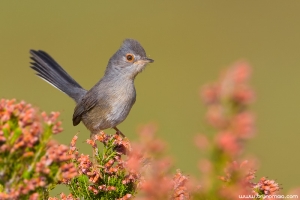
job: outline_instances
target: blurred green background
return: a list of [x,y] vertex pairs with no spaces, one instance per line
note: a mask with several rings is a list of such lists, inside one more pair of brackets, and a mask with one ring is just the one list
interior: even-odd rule
[[[278,0],[266,1],[221,1],[91,1],[87,2],[66,0],[66,1],[0,1],[0,56],[1,62],[0,97],[23,99],[47,111],[60,111],[65,131],[56,138],[67,145],[78,130],[80,139],[79,145],[83,151],[90,152],[89,147],[82,142],[90,135],[82,124],[73,128],[71,120],[75,104],[71,99],[35,76],[33,71],[29,68],[29,49],[43,49],[51,55],[86,89],[91,88],[102,76],[109,58],[119,47],[124,38],[135,38],[143,45],[149,57],[156,61],[136,78],[137,101],[129,116],[119,127],[132,141],[137,137],[136,129],[139,125],[154,121],[159,127],[158,136],[167,141],[170,152],[174,157],[176,167],[181,168],[184,173],[199,176],[197,165],[200,152],[193,144],[194,136],[203,130],[204,108],[199,98],[200,86],[217,78],[221,70],[237,60],[246,59],[253,67],[254,74],[251,82],[257,93],[257,101],[253,107],[257,117],[258,134],[247,146],[247,153],[256,155],[260,161],[257,176],[267,176],[278,181],[286,191],[300,184],[300,159],[299,152],[300,130],[300,55],[300,2],[295,0],[285,1]],[[114,133],[111,129],[107,133]]]

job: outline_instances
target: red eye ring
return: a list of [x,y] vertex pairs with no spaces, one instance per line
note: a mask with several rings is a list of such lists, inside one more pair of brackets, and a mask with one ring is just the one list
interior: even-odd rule
[[134,60],[134,55],[129,53],[127,55],[126,53],[126,58],[128,62],[133,62]]

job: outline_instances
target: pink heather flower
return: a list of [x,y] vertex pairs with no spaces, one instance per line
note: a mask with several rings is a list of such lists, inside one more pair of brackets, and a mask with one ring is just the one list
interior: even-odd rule
[[210,104],[217,103],[219,100],[219,92],[220,94],[219,86],[216,84],[208,84],[210,85],[205,85],[205,86],[201,88],[201,97],[205,104]]
[[88,140],[87,138],[86,143],[90,145],[94,148],[98,147],[97,146],[95,140],[89,139]]
[[41,113],[43,119],[46,124],[50,126],[51,124],[52,126],[52,132],[55,134],[57,134],[63,131],[62,127],[61,126],[61,122],[57,120],[60,114],[59,112],[51,112],[50,115],[48,115],[44,112]]
[[21,194],[27,194],[31,191],[33,191],[37,188],[40,187],[44,187],[46,185],[46,181],[44,177],[39,177],[37,178],[33,178],[29,180],[25,179],[24,180],[24,185],[20,188]]
[[117,189],[113,186],[100,185],[99,187],[98,185],[98,189],[104,191],[113,191]]
[[99,193],[99,189],[98,191],[95,187],[91,186],[88,186],[88,190],[92,191],[94,194],[98,194]]
[[143,167],[142,178],[141,176],[140,181],[138,187],[141,192],[140,191],[139,198],[136,199],[154,199],[152,200],[161,199],[168,199],[169,194],[170,196],[170,191],[172,191],[173,186],[172,179],[167,173],[170,169],[171,160],[167,158],[161,158],[163,159],[154,159],[150,161],[147,165]]
[[50,115],[48,115],[44,112],[41,113],[41,114],[45,123],[49,125],[50,125],[54,124],[57,120],[60,114],[59,112],[51,112]]
[[171,199],[176,200],[185,200],[190,199],[190,195],[188,185],[188,178],[181,173],[178,169],[174,177],[173,178],[173,189],[172,194],[173,192]]
[[[69,161],[74,157],[68,153],[68,147],[64,145],[59,145],[55,143],[50,143],[49,145],[48,143],[48,148],[45,155],[41,158],[39,162],[36,163],[35,168],[36,172],[44,174],[49,174],[50,172],[50,166],[54,163],[60,163],[64,162]],[[65,163],[60,166],[61,176],[61,180],[62,182],[66,182],[77,175],[77,171],[74,164],[72,163]]]
[[250,181],[254,181],[252,180],[256,178],[256,177],[255,173],[256,175],[256,171],[252,169],[250,169],[247,174],[246,173],[245,180],[250,183],[252,182]]
[[279,184],[277,183],[273,180],[269,180],[264,177],[262,177],[257,184],[253,186],[254,192],[256,194],[261,194],[270,195],[274,194],[278,191],[280,190]]
[[[9,120],[13,114],[17,117],[20,112],[21,109],[22,111],[24,106],[25,106],[24,102],[20,102],[19,104],[14,103],[17,101],[14,99],[10,100],[2,99],[0,101],[0,120],[3,122],[5,122]],[[26,109],[28,109],[27,107]]]
[[92,163],[90,160],[89,155],[87,155],[81,154],[79,158],[77,160],[79,163],[78,170],[79,168],[79,173],[84,174],[88,174],[86,173],[90,172],[90,170],[93,164]]
[[220,82],[219,80],[220,88],[220,98],[223,99],[234,99],[237,97],[236,101],[237,100],[241,100],[241,103],[245,103],[250,102],[253,98],[253,92],[247,87],[249,76],[250,78],[250,68],[248,64],[239,62],[241,63],[236,64],[224,73],[221,77]]
[[74,164],[75,163],[66,163],[64,164],[60,167],[62,176],[61,181],[64,183],[68,183],[70,180],[78,175],[77,170],[77,169]]
[[167,177],[153,177],[142,183],[141,182],[140,189],[144,194],[146,198],[143,198],[149,200],[163,199],[167,199],[172,188],[172,179]]
[[164,150],[165,146],[163,142],[155,138],[156,125],[150,124],[140,128],[139,131],[140,138],[140,142],[132,145],[132,151],[128,155],[128,159],[125,163],[125,167],[130,169],[131,174],[122,182],[126,183],[130,180],[130,176],[134,178],[136,177],[139,178],[138,188],[140,191],[135,199],[144,200],[168,199],[172,196],[179,197],[175,199],[183,197],[182,193],[187,194],[184,178],[180,179],[179,173],[173,180],[169,173],[172,163],[171,159],[166,157],[162,157],[162,153]]
[[58,121],[53,125],[52,130],[53,134],[57,134],[63,131],[63,128],[61,126],[62,123],[59,121]]
[[144,149],[144,152],[154,154],[159,154],[164,151],[165,147],[165,143],[161,140],[155,138],[155,133],[157,130],[157,125],[153,123],[149,123],[151,124],[144,125],[139,127],[138,129],[139,139],[140,137],[140,142]]
[[131,194],[127,194],[122,197],[116,200],[127,200],[131,199],[132,195]]
[[100,142],[105,144],[109,139],[109,137],[110,136],[106,135],[102,130],[99,134],[95,135],[95,139]]
[[234,101],[243,105],[247,105],[253,102],[255,98],[255,95],[253,90],[247,86],[245,85],[240,85],[242,86],[237,86],[233,91],[232,97],[233,101]]
[[[61,193],[60,196],[61,200],[79,200],[79,198],[72,197],[74,196],[72,194],[66,195],[63,193]],[[47,200],[58,200],[60,199],[56,198],[51,197]]]
[[119,135],[116,134],[112,137],[114,137],[114,144],[116,144],[115,150],[119,153],[124,154],[122,155],[127,155],[127,153],[131,151],[131,146],[129,140],[126,138],[124,138]]
[[76,142],[78,138],[78,137],[77,133],[72,139],[70,145],[71,147],[75,147],[76,146]]
[[155,154],[155,153],[159,153],[163,152],[163,151],[165,148],[165,143],[162,141],[158,139],[154,139],[151,143],[148,143],[148,147],[146,148],[149,148],[149,151]]
[[128,157],[125,163],[125,167],[128,168],[129,171],[134,173],[138,173],[140,169],[141,169],[143,165],[142,161],[143,159],[143,153],[142,155],[143,147],[142,149],[141,145],[134,144],[132,148],[133,149],[128,155]]
[[[7,109],[5,109],[4,110],[4,105],[2,105],[3,107],[1,108],[0,106],[0,121],[5,122],[9,120],[12,113]],[[5,104],[3,102],[1,103]],[[3,98],[2,101],[4,100]]]
[[23,155],[24,159],[26,157],[33,157],[34,156],[34,152],[30,151],[29,152],[25,152]]
[[130,170],[128,174],[127,174],[122,182],[123,185],[124,183],[124,185],[129,183],[133,183],[137,181],[140,181],[140,177],[141,177],[139,173],[135,173],[131,171]]
[[255,120],[253,114],[245,111],[245,112],[240,113],[235,116],[234,117],[232,120],[232,126],[233,130],[239,137],[244,138],[249,138],[252,136],[253,136],[255,130],[254,123],[255,125]]
[[240,153],[241,149],[241,146],[239,141],[237,137],[237,136],[232,133],[228,131],[223,131],[225,132],[220,132],[220,133],[216,135],[216,142],[219,148],[226,152],[227,153],[232,156],[234,156]]
[[[99,185],[99,183],[103,181],[105,182],[104,177],[110,179],[110,177],[115,178],[119,177],[119,172],[125,172],[125,179],[120,181],[125,185],[131,182],[136,186],[139,176],[138,172],[134,173],[129,169],[125,169],[126,160],[121,156],[131,152],[131,147],[129,141],[125,138],[123,138],[118,135],[108,135],[102,132],[94,136],[94,140],[88,139],[86,142],[96,149],[96,141],[101,141],[105,145],[109,145],[109,148],[113,147],[114,154],[113,154],[108,158],[106,154],[103,155],[103,158],[99,158],[100,160],[103,159],[104,163],[103,161],[99,166],[96,162],[91,162],[89,156],[83,154],[79,155],[78,151],[75,146],[78,137],[76,136],[72,139],[69,152],[74,155],[74,161],[77,165],[77,169],[78,173],[86,175],[89,180],[89,184],[88,189],[96,195],[97,194],[102,191],[108,192],[117,190],[116,186],[106,185]],[[126,197],[124,195],[124,200]],[[75,173],[75,169],[73,172]]]
[[208,122],[208,123],[217,128],[221,128],[225,126],[227,122],[225,118],[224,109],[221,105],[212,105],[208,107],[208,110],[206,114],[206,118]]
[[76,142],[78,138],[77,134],[72,138],[69,149],[69,153],[70,155],[74,155],[74,157],[77,157],[78,156],[78,152],[76,146]]
[[39,200],[39,194],[37,193],[32,193],[34,194],[30,195],[29,200]]
[[255,171],[251,169],[249,169],[250,165],[250,163],[246,160],[240,163],[236,161],[234,161],[228,164],[224,171],[224,175],[220,176],[219,179],[226,183],[222,186],[219,191],[221,196],[225,199],[231,199],[236,200],[240,199],[239,195],[248,195],[252,194],[253,187],[253,183],[252,182],[255,177]]
[[233,66],[232,70],[233,76],[233,80],[237,83],[244,83],[248,81],[252,73],[252,71],[250,65],[248,63],[241,61],[243,62],[238,62]]

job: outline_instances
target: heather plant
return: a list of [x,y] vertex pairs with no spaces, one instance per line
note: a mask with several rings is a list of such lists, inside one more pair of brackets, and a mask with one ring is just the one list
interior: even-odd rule
[[71,163],[72,155],[68,155],[68,147],[60,144],[50,138],[54,135],[62,131],[61,124],[57,119],[60,113],[53,112],[49,115],[43,112],[40,116],[35,108],[23,101],[17,104],[15,100],[6,100],[2,99],[0,102],[0,199],[47,199],[49,191],[56,183],[67,181],[76,175],[75,165]]
[[[69,146],[62,145],[52,139],[53,135],[62,131],[61,124],[57,119],[59,113],[53,112],[49,115],[39,112],[29,104],[22,102],[18,103],[14,100],[0,100],[0,199],[47,199],[52,200],[105,199],[112,199],[125,200],[129,199],[148,200],[163,200],[167,199],[178,200],[190,199],[209,200],[231,200],[244,198],[257,200],[262,199],[273,199],[267,195],[277,194],[281,187],[277,182],[266,177],[256,178],[257,166],[255,160],[247,158],[244,151],[246,143],[255,135],[255,115],[250,111],[251,105],[255,99],[255,95],[249,84],[251,73],[251,68],[246,62],[238,62],[222,73],[217,81],[204,86],[201,90],[201,97],[207,109],[206,115],[207,132],[196,136],[196,144],[207,156],[199,160],[199,168],[202,175],[200,179],[185,175],[177,168],[176,172],[171,158],[165,154],[166,144],[155,136],[157,128],[155,124],[143,125],[138,132],[138,139],[131,142],[117,134],[109,135],[101,131],[92,139],[85,140],[93,153],[92,156],[80,153],[76,145],[78,135],[74,136]],[[62,194],[58,197],[49,197],[49,191],[58,184],[63,184],[70,190],[68,195]]]
[[[95,158],[91,160],[89,155],[79,154],[78,150],[75,145],[78,137],[76,136],[72,139],[70,150],[70,154],[73,155],[73,162],[76,166],[78,175],[70,181],[65,183],[68,187],[71,193],[72,199],[115,199],[126,200],[133,196],[136,192],[137,174],[131,172],[125,168],[125,162],[121,156],[125,156],[130,149],[130,145],[129,141],[116,134],[114,135],[108,135],[101,131],[95,138],[95,140],[88,139],[87,142],[93,149],[97,148]],[[102,151],[97,147],[96,142],[101,142],[103,145]]]
[[255,120],[254,115],[249,109],[255,98],[254,92],[249,85],[249,80],[251,76],[251,68],[247,63],[243,62],[236,63],[221,75],[218,81],[204,86],[201,91],[201,96],[207,108],[206,118],[207,123],[210,127],[211,133],[197,135],[196,142],[201,150],[208,152],[208,157],[200,161],[199,167],[202,173],[202,177],[201,190],[194,195],[200,199],[222,199],[226,200],[241,199],[241,197],[249,197],[253,194],[252,199],[266,199],[266,195],[271,195],[279,191],[280,187],[274,180],[268,180],[263,176],[256,184],[254,181],[256,169],[255,170],[254,160],[248,160],[244,158],[244,149],[246,142],[254,136],[255,132]]
[[[102,132],[97,135],[94,140],[87,139],[87,142],[96,154],[94,159],[91,159],[89,155],[80,154],[76,146],[77,134],[72,140],[69,153],[73,155],[73,161],[76,165],[78,175],[70,181],[62,183],[69,187],[70,195],[61,194],[60,198],[64,200],[67,199],[112,199],[125,200],[134,198],[142,200],[159,199],[175,199],[183,195],[187,196],[187,193],[182,195],[182,191],[186,191],[185,183],[188,179],[178,171],[173,178],[170,173],[171,159],[163,156],[165,144],[162,141],[156,138],[154,134],[156,129],[154,125],[150,124],[142,127],[139,133],[139,141],[130,143],[127,138],[124,138],[117,134],[112,135],[108,135]],[[104,148],[98,147],[97,142],[102,144]],[[54,197],[50,200],[57,200],[57,197]],[[156,187],[159,183],[160,187]]]

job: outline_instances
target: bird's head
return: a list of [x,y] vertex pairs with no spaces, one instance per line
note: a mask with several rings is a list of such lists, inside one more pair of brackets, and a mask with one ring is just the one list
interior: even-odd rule
[[146,53],[144,49],[140,44],[138,41],[131,39],[126,39],[121,46],[117,52],[110,58],[105,74],[109,74],[109,76],[122,76],[134,79],[138,73],[140,73],[145,68],[148,63],[151,63],[155,61],[151,59],[146,56]]

